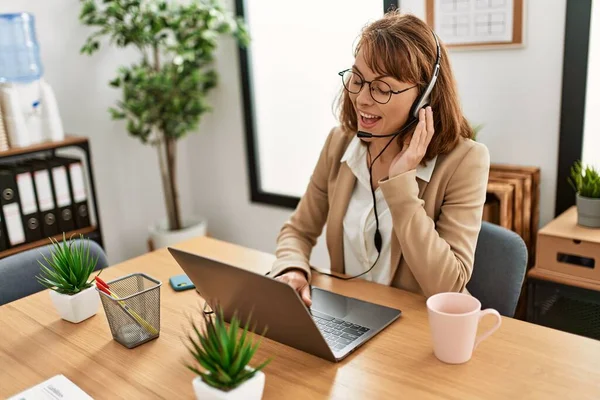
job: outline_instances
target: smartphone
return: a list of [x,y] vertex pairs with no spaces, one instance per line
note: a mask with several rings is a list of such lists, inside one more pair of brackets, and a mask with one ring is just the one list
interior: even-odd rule
[[178,275],[170,277],[169,282],[171,287],[176,291],[182,291],[195,288],[195,286],[186,274],[181,274],[183,275]]

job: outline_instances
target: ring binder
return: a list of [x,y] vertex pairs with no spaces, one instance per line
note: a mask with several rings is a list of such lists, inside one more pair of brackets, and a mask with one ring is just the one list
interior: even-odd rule
[[68,178],[71,190],[71,194],[73,201],[73,205],[75,224],[77,228],[84,228],[91,225],[89,213],[88,196],[85,184],[84,178],[82,161],[80,159],[69,157],[55,157],[54,159],[58,162],[62,163],[68,169]]
[[52,185],[57,212],[58,227],[61,232],[68,232],[75,229],[75,224],[72,207],[71,191],[66,168],[63,162],[53,158],[47,160],[47,164],[51,173],[50,174],[50,180]]
[[33,177],[34,187],[38,207],[40,216],[40,222],[42,226],[42,233],[45,238],[59,234],[59,229],[56,214],[57,210],[55,205],[52,186],[50,179],[50,174],[46,163],[42,160],[31,159],[24,163],[29,169]]
[[2,218],[6,227],[7,238],[9,246],[14,246],[25,243],[26,239],[21,210],[19,203],[18,191],[14,171],[10,167],[5,167],[0,169],[0,202]]

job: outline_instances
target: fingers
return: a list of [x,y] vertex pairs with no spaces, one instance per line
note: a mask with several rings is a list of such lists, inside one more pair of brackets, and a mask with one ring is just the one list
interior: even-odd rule
[[307,306],[311,306],[312,302],[310,292],[310,287],[306,279],[305,275],[301,272],[294,271],[290,271],[279,276],[274,279],[287,284],[297,291],[300,296],[302,300]]
[[401,150],[392,161],[389,171],[389,176],[392,177],[410,170],[417,168],[423,159],[434,134],[434,128],[433,113],[431,107],[426,107],[428,108],[419,110],[418,120],[419,120],[412,136],[406,139]]
[[418,150],[421,141],[422,136],[424,136],[425,124],[425,113],[422,108],[419,112],[419,121],[410,141],[409,150],[416,154]]
[[433,113],[431,108],[429,106],[425,109],[420,110],[420,124],[422,124],[426,127],[422,130],[420,137],[419,146],[418,144],[417,154],[420,160],[426,154],[427,148],[433,136],[434,131],[433,118]]
[[427,132],[426,139],[424,144],[425,146],[425,151],[430,142],[435,132],[434,127],[433,112],[431,107],[429,105],[426,109],[426,124]]
[[312,303],[310,292],[310,288],[308,284],[305,285],[305,286],[301,288],[300,294],[303,301],[307,307],[309,307],[313,304]]

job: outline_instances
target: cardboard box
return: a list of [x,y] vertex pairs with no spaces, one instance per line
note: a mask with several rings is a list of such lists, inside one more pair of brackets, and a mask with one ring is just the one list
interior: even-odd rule
[[579,278],[600,282],[600,229],[587,228],[577,225],[577,208],[573,206],[540,230],[538,234],[538,243],[536,257],[536,268],[560,273]]

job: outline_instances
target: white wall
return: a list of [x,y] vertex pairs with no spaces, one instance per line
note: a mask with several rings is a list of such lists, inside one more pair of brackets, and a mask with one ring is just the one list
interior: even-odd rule
[[[555,197],[562,73],[562,61],[566,0],[530,0],[526,19],[527,45],[524,49],[488,51],[452,52],[451,57],[466,115],[474,122],[486,124],[478,138],[490,148],[492,162],[539,166],[542,172],[540,221],[543,225],[553,218]],[[251,204],[249,200],[242,106],[237,50],[232,41],[225,41],[220,49],[217,66],[221,76],[221,84],[213,96],[214,111],[201,126],[202,134],[192,139],[189,148],[192,169],[200,173],[193,180],[194,209],[210,217],[210,231],[217,237],[266,251],[273,251],[278,230],[291,211],[268,206]],[[327,261],[325,246],[321,242],[317,247],[313,262],[325,267]],[[413,10],[418,15],[418,3],[423,4],[424,0],[411,0]],[[403,6],[411,6],[407,0],[402,1]]]
[[[112,122],[107,110],[119,97],[119,91],[109,88],[107,83],[113,76],[118,67],[137,59],[136,53],[106,47],[92,57],[79,54],[79,50],[89,30],[78,22],[79,2],[71,0],[21,0],[17,2],[0,1],[0,13],[25,11],[33,13],[36,17],[37,36],[41,47],[41,54],[45,70],[45,78],[55,91],[66,133],[90,137],[96,185],[105,246],[110,262],[117,262],[144,253],[147,248],[147,226],[154,220],[165,216],[157,158],[153,148],[144,146],[137,140],[128,136],[122,123]],[[189,182],[187,155],[182,142],[179,163],[182,182]],[[190,185],[181,185],[181,197],[184,211],[192,209]]]

